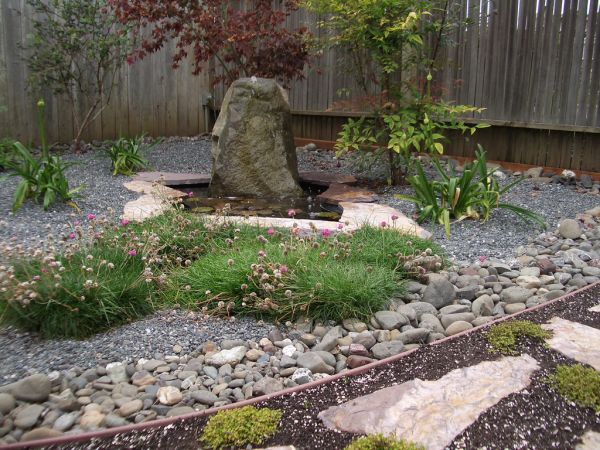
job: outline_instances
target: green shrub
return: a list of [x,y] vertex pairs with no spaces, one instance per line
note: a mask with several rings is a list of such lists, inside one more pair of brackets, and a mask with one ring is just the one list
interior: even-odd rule
[[500,197],[521,181],[522,177],[502,188],[492,175],[495,169],[488,171],[486,158],[483,149],[479,146],[475,162],[466,164],[463,173],[458,175],[451,166],[448,173],[442,168],[440,163],[435,157],[432,161],[440,180],[432,180],[425,173],[420,163],[415,161],[416,175],[409,177],[408,180],[414,190],[414,196],[396,195],[397,198],[410,201],[416,204],[419,224],[429,220],[443,224],[446,234],[450,236],[450,222],[452,218],[459,222],[467,218],[488,221],[494,208],[502,208],[513,212],[523,219],[538,223],[542,227],[546,226],[544,220],[540,215],[521,207],[506,203],[500,203]]
[[600,374],[592,368],[586,367],[580,364],[570,366],[568,365],[559,365],[553,374],[548,377],[546,381],[552,388],[556,390],[562,395],[579,406],[592,408],[596,413],[600,413]]
[[552,337],[552,332],[542,329],[540,325],[534,323],[529,321],[511,321],[499,324],[492,327],[486,336],[494,351],[509,355],[519,354],[515,349],[518,338],[526,336],[536,340],[543,341]]
[[344,450],[425,450],[425,448],[419,445],[399,440],[391,436],[387,437],[381,434],[376,434],[374,435],[364,436],[355,440],[347,446]]
[[244,448],[248,445],[260,445],[268,438],[274,435],[276,431],[282,415],[282,411],[265,408],[258,409],[252,406],[249,406],[237,409],[222,411],[211,417],[205,427],[202,435],[200,439],[201,443],[211,449],[217,450],[234,447],[235,448]]
[[140,255],[129,254],[126,249],[101,246],[78,250],[69,255],[29,257],[13,260],[12,264],[0,267],[0,281],[6,290],[0,291],[0,316],[3,323],[14,325],[24,329],[38,332],[45,338],[67,337],[72,338],[83,338],[150,313],[153,309],[152,298],[153,287],[142,278],[145,267]]
[[50,156],[45,135],[44,113],[45,105],[41,99],[38,103],[38,120],[39,136],[41,143],[41,155],[39,159],[33,156],[30,149],[18,141],[12,144],[15,155],[12,160],[6,161],[6,167],[12,170],[9,175],[22,178],[18,184],[14,195],[12,208],[13,212],[19,209],[26,199],[32,198],[37,201],[41,200],[45,211],[55,201],[72,202],[78,195],[83,185],[71,190],[64,171],[73,164],[63,162],[58,156]]
[[144,134],[130,139],[124,138],[119,139],[107,149],[107,153],[112,163],[112,174],[117,175],[119,174],[129,176],[133,174],[133,172],[144,169],[148,166],[148,162],[145,157],[144,154],[160,143],[162,140],[158,140],[153,143],[148,145],[143,143]]
[[14,140],[8,139],[0,139],[0,170],[6,169],[10,163],[14,162]]
[[292,319],[304,315],[325,320],[339,320],[349,317],[367,318],[374,311],[384,308],[390,299],[401,291],[401,282],[405,275],[398,255],[410,255],[428,243],[417,238],[402,238],[397,231],[385,229],[366,229],[324,238],[314,235],[300,237],[293,231],[278,232],[268,238],[261,236],[256,228],[242,227],[230,238],[226,238],[223,247],[218,246],[186,268],[176,270],[167,282],[166,297],[168,301],[190,307],[198,306],[209,312],[226,315],[242,313],[280,320]]

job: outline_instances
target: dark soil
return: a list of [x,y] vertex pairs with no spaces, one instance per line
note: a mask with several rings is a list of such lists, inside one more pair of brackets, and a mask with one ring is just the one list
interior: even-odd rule
[[[485,330],[436,345],[425,346],[399,360],[361,375],[341,379],[304,391],[275,398],[257,405],[283,410],[284,415],[276,435],[262,446],[293,445],[299,449],[341,449],[355,437],[351,434],[335,432],[324,427],[317,417],[318,413],[327,408],[392,385],[416,378],[435,380],[455,369],[498,358],[498,354],[492,353],[485,337]],[[530,386],[519,393],[510,395],[488,410],[458,436],[448,449],[572,449],[587,430],[600,431],[600,417],[590,409],[577,407],[544,384],[545,377],[559,364],[574,364],[573,360],[547,348],[543,344],[524,339],[519,344],[519,350],[532,356],[538,361],[542,369],[536,373]],[[198,440],[207,417],[195,417],[162,427],[130,432],[80,443],[49,447],[53,449],[199,449]],[[600,329],[600,314],[587,311],[600,301],[600,284],[572,297],[520,315],[519,319],[543,323],[556,316]]]

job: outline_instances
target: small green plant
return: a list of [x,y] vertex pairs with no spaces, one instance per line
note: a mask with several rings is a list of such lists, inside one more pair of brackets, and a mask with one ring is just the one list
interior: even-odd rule
[[14,195],[12,208],[13,213],[21,207],[26,199],[31,198],[37,201],[41,200],[45,211],[56,199],[74,205],[73,200],[78,196],[84,185],[71,190],[64,171],[73,164],[63,162],[59,156],[50,156],[45,134],[44,111],[45,105],[42,99],[38,103],[38,126],[41,149],[41,155],[39,159],[33,156],[31,150],[20,142],[14,142],[12,146],[14,151],[14,158],[6,163],[7,168],[11,169],[9,175],[21,178]]
[[430,179],[425,172],[419,161],[415,162],[416,174],[407,179],[414,190],[414,196],[396,194],[397,198],[413,202],[417,208],[417,220],[420,224],[428,220],[442,224],[449,237],[451,220],[461,221],[467,218],[486,221],[490,218],[492,210],[496,208],[506,209],[516,214],[523,219],[535,222],[545,228],[544,219],[539,215],[527,209],[514,205],[500,202],[500,197],[524,179],[520,178],[502,187],[493,177],[494,169],[488,170],[485,152],[480,145],[474,162],[466,164],[462,174],[457,174],[452,166],[447,173],[437,159],[431,159],[439,179]]
[[593,409],[596,413],[600,413],[600,374],[592,368],[586,367],[580,364],[574,365],[559,365],[554,372],[545,380],[548,384],[562,395],[579,406]]
[[529,321],[509,321],[493,326],[487,334],[486,337],[494,351],[509,355],[519,354],[515,349],[517,342],[520,337],[529,337],[539,341],[543,341],[552,337],[552,333],[544,329],[539,325]]
[[124,138],[119,139],[107,149],[107,153],[112,163],[112,174],[117,175],[119,174],[129,176],[134,172],[146,168],[148,164],[144,154],[160,143],[160,139],[151,144],[147,145],[143,143],[144,134],[130,139]]
[[391,436],[385,436],[381,434],[376,434],[374,435],[364,436],[357,439],[350,443],[344,450],[426,450],[423,446],[397,439]]
[[0,170],[6,169],[10,163],[14,161],[15,154],[14,149],[14,140],[8,139],[0,139]]
[[243,408],[219,412],[210,418],[199,441],[209,449],[218,450],[232,447],[237,448],[244,448],[248,445],[260,445],[268,438],[274,435],[282,416],[282,411],[265,408],[258,409],[252,406],[243,407]]

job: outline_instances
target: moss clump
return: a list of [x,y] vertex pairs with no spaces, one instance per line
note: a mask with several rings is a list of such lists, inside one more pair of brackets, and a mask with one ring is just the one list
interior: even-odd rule
[[355,440],[346,447],[345,450],[425,450],[425,448],[416,444],[395,439],[394,437],[387,437],[381,434],[374,435],[364,436]]
[[526,336],[537,340],[542,341],[551,337],[552,333],[541,328],[541,326],[529,321],[511,321],[502,323],[493,327],[487,334],[487,339],[494,351],[509,355],[519,354],[515,349],[518,338]]
[[249,444],[258,445],[274,434],[282,415],[281,411],[266,408],[258,409],[252,406],[248,406],[239,409],[223,411],[218,413],[210,418],[199,441],[208,448],[217,450],[232,447],[244,447]]
[[592,408],[596,413],[600,413],[600,373],[593,369],[585,367],[580,364],[570,366],[568,365],[559,365],[553,374],[549,376],[546,380],[548,384],[562,395],[579,406]]

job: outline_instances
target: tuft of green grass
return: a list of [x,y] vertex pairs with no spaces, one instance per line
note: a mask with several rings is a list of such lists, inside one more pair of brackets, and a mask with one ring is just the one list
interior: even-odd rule
[[355,440],[347,446],[344,450],[426,450],[423,446],[397,439],[391,436],[385,436],[381,434],[376,434],[374,435],[364,436]]
[[0,293],[0,320],[4,323],[11,324],[23,329],[39,332],[44,338],[84,338],[117,325],[128,322],[154,311],[152,285],[145,282],[142,276],[144,265],[139,255],[130,257],[122,248],[92,247],[67,256],[59,256],[56,260],[26,259],[15,261],[12,267],[11,289]]
[[579,406],[587,408],[592,408],[596,413],[600,413],[600,374],[592,368],[586,367],[580,364],[574,365],[559,365],[554,372],[545,380],[548,384],[562,395]]
[[322,238],[316,235],[299,237],[286,230],[267,237],[260,235],[260,230],[253,227],[240,227],[229,237],[215,241],[208,252],[187,267],[174,271],[168,281],[165,296],[168,302],[191,307],[202,307],[208,312],[227,315],[234,314],[251,314],[269,319],[292,320],[302,315],[323,320],[341,320],[348,317],[367,318],[374,311],[384,308],[389,299],[402,292],[402,280],[406,278],[398,255],[406,255],[431,246],[428,241],[404,236],[392,230],[376,229],[361,229],[352,234],[341,233],[334,237]]
[[540,325],[534,323],[529,321],[512,321],[499,324],[492,327],[486,336],[494,351],[509,355],[519,354],[515,349],[518,339],[525,336],[541,341],[552,337],[552,332],[542,329]]
[[258,409],[252,406],[248,406],[238,409],[222,411],[211,417],[205,427],[202,435],[199,440],[202,444],[211,449],[217,450],[234,447],[235,448],[244,448],[248,445],[260,445],[267,439],[275,434],[282,415],[282,411],[265,408]]

